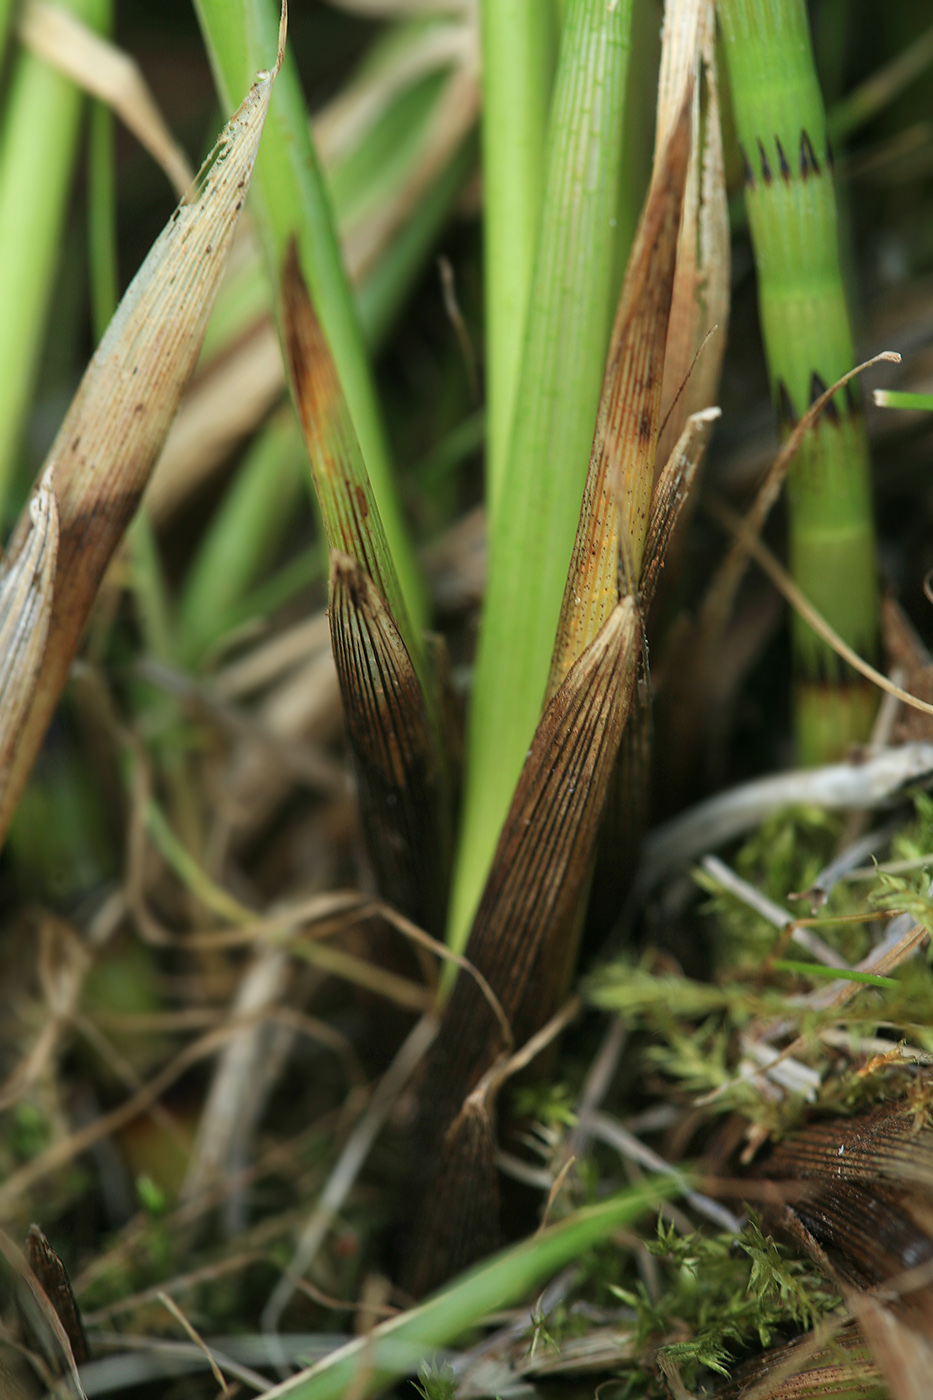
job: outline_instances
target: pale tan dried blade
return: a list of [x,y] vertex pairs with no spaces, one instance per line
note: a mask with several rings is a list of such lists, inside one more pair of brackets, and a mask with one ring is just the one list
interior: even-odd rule
[[701,32],[709,0],[665,0],[656,120],[655,152],[653,178],[656,174],[663,158],[664,148],[679,120],[685,98],[694,86],[697,73]]
[[653,494],[641,584],[641,603],[646,615],[650,608],[665,561],[669,544],[692,487],[715,422],[721,415],[719,408],[708,408],[689,417],[657,480]]
[[408,223],[419,203],[439,178],[475,124],[479,114],[480,98],[478,75],[474,67],[454,70],[445,85],[445,91],[439,99],[416,165],[391,198],[375,211],[366,211],[359,220],[342,231],[342,244],[349,275],[356,283],[365,280],[395,237]]
[[146,505],[158,526],[182,508],[185,502],[210,479],[241,443],[263,422],[283,395],[285,380],[281,349],[273,321],[269,317],[256,323],[232,349],[197,378],[189,390],[172,425],[146,493]]
[[[105,570],[131,520],[197,357],[209,312],[249,182],[275,74],[263,73],[225,128],[195,187],[160,235],[124,297],[90,365],[46,461],[52,470],[59,517],[59,547],[44,662],[0,806],[0,835],[2,839],[62,689]],[[28,509],[21,518],[10,550],[15,559],[32,527]]]
[[424,27],[411,27],[403,43],[377,66],[366,65],[313,118],[312,125],[315,147],[322,162],[328,166],[353,149],[363,136],[381,121],[392,103],[419,80],[450,67],[474,66],[478,36],[474,26],[466,23],[436,24]]
[[711,405],[718,396],[721,363],[726,347],[730,300],[731,243],[722,136],[722,126],[715,41],[715,12],[711,0],[707,1],[701,32],[704,82],[707,99],[699,223],[699,289],[703,310],[697,332],[697,349],[708,333],[717,327],[717,341],[704,355],[694,373],[696,399],[688,402],[690,411]]
[[613,332],[584,497],[561,613],[547,693],[550,698],[617,604],[619,555],[638,582],[648,522],[658,430],[664,350],[676,258],[677,239],[689,148],[690,102],[683,107],[651,187],[627,271]]
[[47,473],[29,506],[31,530],[15,559],[0,572],[0,805],[7,785],[13,755],[31,705],[45,650],[50,620],[59,538],[58,508],[50,479]]
[[23,43],[46,62],[58,69],[91,94],[110,106],[164,171],[180,197],[184,195],[193,179],[193,173],[184,153],[174,140],[145,82],[139,67],[131,57],[90,29],[72,13],[46,0],[27,0],[20,19],[19,35]]
[[[632,598],[618,603],[598,636],[573,667],[541,719],[498,843],[496,855],[467,945],[466,956],[490,982],[520,1043],[528,1038],[546,1021],[564,990],[554,984],[567,964],[567,944],[578,932],[581,898],[589,877],[600,818],[631,700],[641,641],[640,619]],[[466,1098],[503,1049],[503,1032],[473,980],[460,976],[454,986],[429,1067],[418,1135],[427,1176],[437,1168],[435,1153]]]
[[434,741],[430,716],[415,668],[386,603],[364,568],[349,556],[333,550],[331,557],[329,622],[346,726],[357,772],[361,818],[381,895],[415,922],[436,935],[442,930],[449,874],[451,839],[444,775]]

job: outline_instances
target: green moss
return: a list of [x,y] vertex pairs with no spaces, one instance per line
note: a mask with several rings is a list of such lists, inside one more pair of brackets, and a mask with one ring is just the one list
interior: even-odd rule
[[[754,1345],[766,1348],[784,1337],[808,1330],[842,1303],[840,1297],[810,1263],[793,1257],[762,1230],[757,1218],[751,1217],[738,1237],[727,1234],[680,1234],[676,1227],[659,1220],[656,1240],[648,1244],[648,1251],[663,1262],[663,1286],[654,1298],[640,1281],[630,1289],[614,1286],[611,1291],[636,1312],[636,1347],[641,1354],[657,1348],[658,1356],[674,1359],[687,1389],[694,1392],[706,1369],[728,1377],[732,1364]],[[664,1395],[668,1392],[645,1372],[643,1388],[631,1390],[631,1394]]]

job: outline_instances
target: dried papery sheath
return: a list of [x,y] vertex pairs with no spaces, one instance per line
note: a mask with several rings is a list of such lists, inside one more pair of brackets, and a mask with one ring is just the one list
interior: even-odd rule
[[[7,765],[0,804],[0,839],[5,831],[62,689],[105,570],[133,516],[198,355],[207,320],[246,193],[284,43],[284,22],[276,70],[261,74],[224,131],[191,190],[160,235],[126,293],[84,377],[47,459],[46,472],[52,470],[59,523],[58,551],[44,656],[29,712]],[[20,519],[10,551],[15,562],[35,525],[28,509]]]
[[662,50],[657,127],[659,135],[669,127],[677,112],[685,81],[696,71],[693,99],[692,138],[667,339],[661,401],[662,427],[658,445],[658,464],[665,462],[689,415],[713,405],[717,396],[729,315],[730,242],[715,54],[715,15],[712,0],[669,0],[665,14],[665,41],[669,30],[679,39]]
[[347,730],[355,762],[362,820],[380,891],[386,899],[422,926],[435,933],[442,929],[451,847],[446,790],[425,699],[409,653],[384,599],[363,567],[347,555],[334,550],[331,557],[329,623]]
[[662,372],[690,135],[690,105],[685,102],[653,179],[629,263],[615,321],[580,518],[560,616],[547,693],[553,696],[572,664],[592,640],[617,603],[620,552],[628,584],[634,589],[640,574],[648,524],[659,423]]
[[916,1115],[898,1107],[884,1106],[852,1118],[817,1123],[779,1143],[763,1168],[769,1177],[806,1184],[808,1190],[783,1208],[779,1223],[840,1283],[848,1305],[895,1396],[915,1400],[927,1393],[933,1357],[929,1339],[933,1334],[933,1130],[923,1109]]
[[[545,1022],[557,1003],[579,929],[580,902],[589,877],[599,823],[631,700],[641,643],[640,618],[632,598],[616,605],[602,630],[571,669],[540,721],[502,832],[491,871],[466,948],[467,959],[486,976],[510,1023],[516,1043],[522,1043]],[[423,1095],[421,1141],[427,1175],[433,1174],[432,1195],[420,1204],[418,1238],[412,1252],[420,1288],[439,1282],[443,1269],[466,1265],[471,1259],[437,1255],[436,1274],[422,1260],[433,1258],[434,1242],[423,1231],[425,1223],[452,1211],[472,1214],[477,1207],[470,1182],[452,1159],[452,1142],[445,1138],[464,1101],[506,1046],[501,1027],[482,995],[474,995],[475,982],[461,975],[455,984],[434,1050]],[[467,1239],[459,1224],[449,1218],[446,1229],[451,1238]],[[463,1134],[464,1150],[475,1151],[475,1131]],[[444,1141],[444,1174],[437,1172],[436,1152]]]
[[31,704],[47,641],[59,539],[59,516],[50,471],[46,471],[28,508],[31,529],[17,556],[0,570],[0,804],[7,784],[12,756]]
[[439,704],[423,647],[411,624],[371,484],[331,353],[301,273],[295,242],[287,250],[282,273],[283,322],[290,379],[310,461],[315,490],[331,552],[330,624],[348,734],[358,777],[363,828],[380,893],[409,917],[438,934],[443,924],[452,847],[451,822]]
[[640,590],[642,607],[647,614],[654,597],[669,545],[682,510],[688,498],[701,460],[709,441],[713,426],[721,415],[720,408],[708,408],[690,416],[659,475],[653,492]]
[[716,1388],[714,1400],[881,1400],[885,1393],[880,1373],[856,1324],[850,1321],[836,1331],[823,1329],[823,1334],[812,1333],[787,1345],[775,1347],[737,1368],[730,1381]]

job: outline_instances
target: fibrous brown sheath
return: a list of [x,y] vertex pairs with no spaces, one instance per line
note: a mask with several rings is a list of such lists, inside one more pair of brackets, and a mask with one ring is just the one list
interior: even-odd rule
[[412,661],[382,595],[361,565],[344,553],[333,551],[331,558],[329,623],[347,730],[355,762],[363,827],[380,891],[387,900],[434,934],[442,928],[450,862],[450,836],[445,788],[437,757],[429,714]]
[[933,1374],[933,1175],[933,1127],[903,1109],[885,1106],[851,1119],[817,1123],[777,1145],[765,1168],[767,1175],[809,1184],[808,1193],[784,1208],[780,1223],[837,1282],[896,1400],[919,1400],[930,1393],[927,1387]]
[[[547,1020],[562,989],[567,943],[575,936],[602,809],[631,700],[642,635],[638,611],[630,597],[619,602],[599,634],[572,668],[543,715],[521,774],[465,953],[491,985],[512,1027],[514,1043],[520,1044]],[[422,1293],[475,1258],[483,1239],[464,1226],[481,1215],[494,1223],[497,1201],[490,1118],[486,1104],[469,1107],[463,1102],[507,1046],[500,1025],[472,979],[461,976],[455,985],[429,1067],[417,1148],[429,1184],[422,1199],[409,1266],[411,1288]],[[431,1232],[443,1220],[447,1245]]]

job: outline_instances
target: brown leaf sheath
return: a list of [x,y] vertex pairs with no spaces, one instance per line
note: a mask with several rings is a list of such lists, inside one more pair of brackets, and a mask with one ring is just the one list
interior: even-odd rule
[[423,666],[391,558],[382,522],[336,368],[301,271],[295,239],[288,245],[282,269],[283,332],[291,386],[310,461],[315,490],[329,546],[360,562],[385,600],[405,642],[419,675],[423,675]]
[[613,330],[582,507],[562,608],[546,695],[553,696],[571,666],[605,622],[617,602],[619,557],[632,583],[639,579],[648,524],[658,432],[664,355],[690,140],[690,99],[688,93],[652,182],[629,262]]
[[55,1310],[69,1340],[75,1362],[82,1366],[89,1358],[88,1345],[82,1321],[67,1272],[61,1260],[40,1228],[34,1224],[29,1229],[24,1250],[25,1257]]
[[645,614],[649,614],[670,543],[689,495],[715,422],[720,416],[719,408],[708,408],[690,416],[659,475],[653,492],[641,582],[641,604]]
[[824,1252],[841,1281],[856,1291],[892,1287],[891,1307],[911,1327],[933,1336],[933,1128],[918,1128],[910,1114],[886,1107],[849,1119],[817,1123],[777,1145],[764,1168],[767,1176],[811,1183],[808,1194],[784,1209],[784,1224],[812,1250],[813,1242]]
[[294,239],[287,248],[282,273],[283,328],[292,392],[300,418],[325,531],[331,549],[330,625],[347,729],[359,781],[361,815],[366,843],[382,896],[435,935],[442,933],[452,847],[451,805],[439,705],[424,651],[410,621],[338,373],[301,273]]
[[[1,841],[66,680],[101,579],[135,511],[199,353],[206,323],[248,186],[275,73],[263,74],[231,119],[187,199],[179,206],[135,277],[88,368],[43,468],[51,473],[59,520],[59,541],[52,602],[44,655],[26,720],[11,758],[0,808]],[[15,561],[32,529],[32,501],[20,517],[9,551]]]
[[[696,83],[693,100],[693,131],[666,348],[661,403],[662,429],[658,445],[657,464],[665,462],[689,415],[713,405],[717,397],[729,315],[730,241],[714,43],[715,19],[714,4],[700,0],[698,47],[702,57],[702,80]],[[677,23],[673,14],[664,24]]]
[[[566,962],[565,942],[575,934],[582,895],[588,879],[600,817],[631,699],[641,642],[640,620],[634,600],[618,602],[598,635],[575,664],[545,710],[521,774],[465,952],[490,983],[512,1025],[514,1040],[519,1045],[545,1022],[553,1009],[555,969],[559,975]],[[441,1262],[424,1222],[448,1217],[450,1238],[469,1239],[454,1218],[476,1209],[475,1192],[492,1188],[492,1179],[468,1178],[446,1142],[443,1172],[438,1172],[436,1155],[465,1099],[505,1047],[501,1030],[472,980],[460,975],[454,987],[427,1073],[418,1143],[427,1173],[437,1172],[422,1205],[412,1257],[418,1263],[412,1279],[424,1290],[440,1282],[440,1270],[465,1266],[471,1259],[462,1257]],[[471,1160],[476,1158],[475,1122],[463,1140],[471,1144]]]
[[837,1330],[830,1329],[821,1342],[814,1332],[785,1345],[774,1347],[739,1366],[732,1374],[731,1380],[715,1388],[716,1400],[815,1400],[819,1397],[823,1400],[876,1400],[882,1393],[880,1373],[874,1365],[856,1324],[851,1320]]
[[347,730],[355,760],[363,827],[381,894],[406,915],[435,935],[442,931],[451,852],[451,838],[445,788],[438,764],[430,717],[408,651],[386,603],[361,564],[335,549],[331,555],[329,623]]

